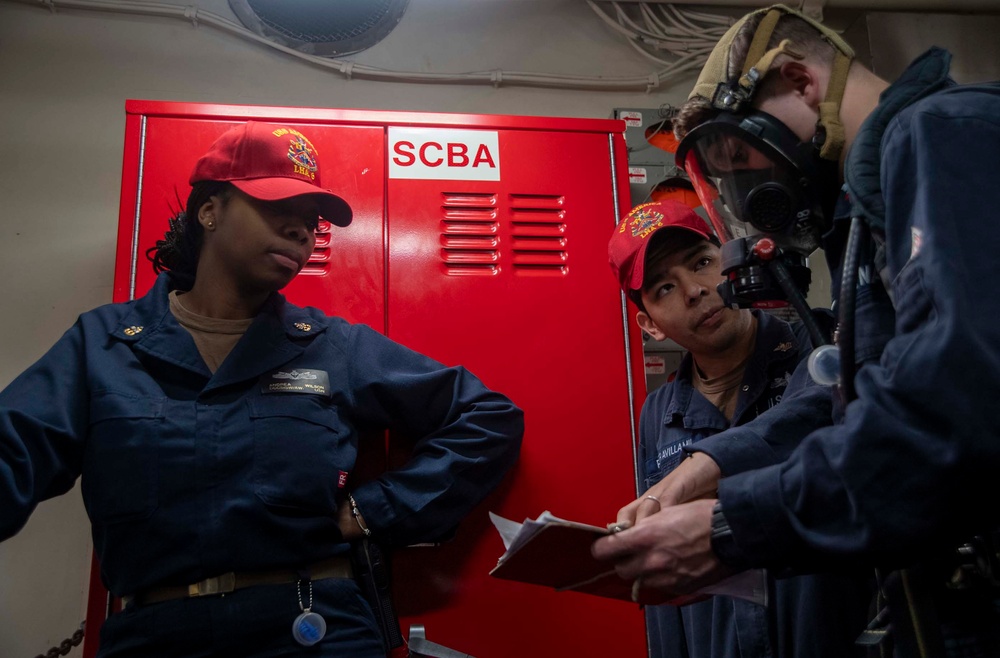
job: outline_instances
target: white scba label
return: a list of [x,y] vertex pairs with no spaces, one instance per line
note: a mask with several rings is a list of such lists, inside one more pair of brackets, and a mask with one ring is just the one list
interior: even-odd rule
[[391,127],[388,132],[389,142],[389,178],[408,179],[500,181],[500,161],[498,132],[492,131]]

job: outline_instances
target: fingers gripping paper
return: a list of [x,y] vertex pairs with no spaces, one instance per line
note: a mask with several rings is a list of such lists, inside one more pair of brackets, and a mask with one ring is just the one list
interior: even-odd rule
[[[575,591],[606,597],[632,601],[632,582],[619,578],[611,563],[598,560],[591,555],[592,542],[612,532],[606,528],[561,519],[546,511],[536,519],[528,519],[520,523],[490,513],[491,520],[501,536],[506,550],[490,574],[495,577],[554,588],[558,591]],[[766,573],[762,570],[752,570],[738,574],[700,591],[700,594],[732,596],[763,605],[767,603]]]

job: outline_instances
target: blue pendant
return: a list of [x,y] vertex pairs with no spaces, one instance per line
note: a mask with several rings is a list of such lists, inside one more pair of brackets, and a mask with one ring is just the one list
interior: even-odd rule
[[300,644],[304,646],[311,646],[322,640],[326,633],[327,628],[326,623],[322,616],[314,612],[306,611],[300,614],[293,622],[292,634],[294,639]]

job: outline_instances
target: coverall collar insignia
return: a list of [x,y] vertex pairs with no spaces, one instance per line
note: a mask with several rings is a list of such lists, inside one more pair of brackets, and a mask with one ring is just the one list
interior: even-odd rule
[[157,278],[150,293],[138,298],[133,302],[132,307],[119,324],[111,330],[110,335],[120,340],[132,343],[141,341],[156,333],[169,309],[167,295],[170,289],[169,282],[169,277],[167,273],[161,273]]

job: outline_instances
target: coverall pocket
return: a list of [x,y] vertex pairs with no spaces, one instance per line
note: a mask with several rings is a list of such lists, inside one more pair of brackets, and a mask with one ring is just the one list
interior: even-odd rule
[[320,396],[305,394],[277,394],[248,399],[252,421],[254,445],[253,484],[256,496],[274,511],[284,514],[331,515],[336,509],[336,498],[341,472],[345,474],[353,467],[357,450],[350,442],[351,432],[340,420],[336,408]]
[[84,451],[81,488],[88,513],[93,523],[109,524],[146,518],[154,512],[158,504],[158,485],[157,448],[158,425],[163,421],[164,399],[129,395],[106,391],[93,394],[90,404],[90,423]]

